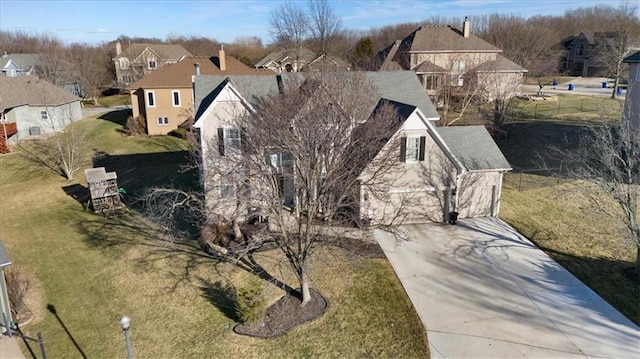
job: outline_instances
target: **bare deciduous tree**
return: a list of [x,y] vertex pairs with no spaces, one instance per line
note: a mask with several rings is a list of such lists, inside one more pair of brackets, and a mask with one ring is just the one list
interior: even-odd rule
[[270,32],[273,43],[287,50],[290,50],[295,58],[296,65],[299,66],[298,62],[300,58],[300,54],[305,40],[307,39],[310,29],[309,19],[303,10],[297,6],[294,2],[285,2],[272,12],[270,18]]
[[342,28],[342,23],[341,18],[334,14],[331,8],[326,0],[309,0],[308,3],[310,23],[311,23],[310,30],[313,39],[317,44],[316,52],[320,55],[329,54],[331,41],[335,36],[339,34]]
[[69,181],[73,180],[75,172],[83,166],[90,157],[88,152],[89,146],[87,139],[87,127],[73,118],[80,117],[73,114],[73,109],[69,105],[65,106],[46,108],[47,120],[33,121],[46,129],[46,133],[52,136],[43,140],[21,141],[18,146],[20,152],[33,162],[43,166],[64,177]]
[[[208,140],[201,168],[206,201],[198,202],[199,196],[180,191],[161,206],[149,206],[149,212],[163,223],[169,223],[172,216],[165,213],[188,203],[189,207],[205,212],[208,222],[205,228],[232,228],[238,247],[226,248],[218,242],[204,239],[204,248],[217,257],[231,259],[236,263],[247,263],[245,256],[266,243],[273,245],[282,252],[299,283],[303,305],[311,300],[308,262],[315,252],[332,235],[334,226],[352,227],[361,222],[361,189],[366,189],[368,195],[382,200],[388,193],[388,174],[400,168],[398,157],[400,142],[390,139],[401,124],[396,109],[374,95],[378,90],[360,73],[311,74],[303,82],[293,81],[283,85],[281,91],[252,101],[252,111],[234,113],[233,121],[224,125],[237,130],[235,142],[224,142],[217,138]],[[242,224],[247,220],[247,213],[252,213],[268,219],[268,226],[250,233]],[[378,224],[385,227],[398,219],[399,215],[391,215],[387,223]],[[193,219],[204,218],[197,215]]]
[[608,76],[614,79],[611,98],[616,99],[620,79],[624,76],[626,68],[623,63],[624,58],[629,55],[633,45],[637,45],[640,40],[640,21],[636,15],[639,8],[638,4],[622,3],[613,10],[609,31],[597,34],[598,36],[594,50],[597,62],[603,66]]
[[599,125],[591,127],[588,133],[581,138],[579,147],[574,151],[562,151],[562,155],[572,164],[569,174],[580,182],[575,183],[582,192],[586,194],[596,208],[619,222],[625,230],[625,239],[635,244],[637,249],[636,264],[636,272],[640,273],[640,214],[639,210],[640,198],[640,135],[632,126],[631,121],[613,122],[603,122]]
[[113,66],[110,56],[104,47],[97,46],[97,47],[77,43],[69,46],[67,50],[68,61],[74,65],[76,78],[84,97],[93,100],[94,104],[98,105],[98,98],[101,94],[102,90],[111,85],[113,81],[110,70]]

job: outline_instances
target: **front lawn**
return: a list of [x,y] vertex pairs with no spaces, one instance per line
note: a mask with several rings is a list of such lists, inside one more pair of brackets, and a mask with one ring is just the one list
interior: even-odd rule
[[[310,266],[312,283],[328,300],[329,308],[323,317],[294,329],[282,337],[265,340],[236,335],[231,329],[236,321],[226,290],[229,285],[242,286],[253,276],[232,265],[219,263],[204,255],[195,241],[166,241],[160,232],[131,209],[107,218],[84,211],[84,204],[73,195],[85,185],[82,171],[76,174],[77,181],[71,183],[45,170],[34,170],[16,153],[0,157],[0,236],[13,263],[11,267],[30,277],[29,305],[34,317],[23,329],[29,336],[42,331],[48,358],[86,357],[95,358],[125,357],[125,341],[117,320],[123,315],[131,316],[131,335],[134,357],[149,358],[217,357],[222,358],[307,358],[374,357],[424,358],[429,356],[425,330],[388,262],[383,259],[371,259],[349,256],[341,249],[327,247],[318,252]],[[117,171],[120,186],[127,190],[127,200],[133,201],[135,195],[150,186],[191,181],[180,170],[188,155],[186,142],[172,137],[129,138],[122,135],[122,113],[85,121],[92,127],[92,149],[100,155],[95,163]],[[274,276],[296,286],[292,274],[279,262],[280,254],[268,251],[255,259]],[[277,300],[283,293],[272,285],[262,282],[268,303]]]

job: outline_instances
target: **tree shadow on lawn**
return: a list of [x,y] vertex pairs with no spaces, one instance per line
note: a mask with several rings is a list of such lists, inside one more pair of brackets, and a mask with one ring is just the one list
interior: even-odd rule
[[513,167],[519,169],[542,169],[545,165],[549,167],[558,167],[563,159],[560,154],[549,149],[554,148],[568,150],[575,149],[581,136],[587,133],[589,125],[582,123],[574,123],[546,120],[530,120],[508,124],[502,127],[509,135],[505,138],[500,138],[496,141],[506,158]]
[[123,109],[121,110],[116,110],[105,113],[98,117],[98,119],[105,120],[114,123],[123,127],[123,129],[126,125],[126,122],[129,117],[132,116],[132,109]]

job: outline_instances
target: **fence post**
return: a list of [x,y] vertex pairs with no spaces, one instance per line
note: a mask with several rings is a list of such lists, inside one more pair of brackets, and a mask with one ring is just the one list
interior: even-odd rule
[[538,105],[536,102],[535,106],[534,115],[534,119],[537,119],[537,113]]
[[46,359],[46,356],[44,344],[42,337],[41,332],[37,332],[37,341],[41,351],[42,359]]
[[558,98],[558,102],[557,113],[559,116],[560,112],[560,98]]
[[519,183],[518,187],[518,191],[521,191],[522,185],[523,170],[521,170],[520,173]]

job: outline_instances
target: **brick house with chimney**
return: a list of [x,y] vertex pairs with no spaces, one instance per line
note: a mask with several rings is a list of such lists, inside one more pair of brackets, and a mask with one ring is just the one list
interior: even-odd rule
[[176,63],[166,65],[151,73],[129,86],[132,107],[133,117],[144,116],[146,123],[146,134],[151,135],[165,135],[178,127],[193,118],[193,88],[192,79],[195,74],[210,75],[257,75],[274,74],[270,70],[250,68],[235,58],[226,56],[224,49],[221,46],[218,56],[207,57],[201,56],[194,56],[188,57]]
[[414,70],[433,103],[442,103],[443,91],[454,89],[478,90],[478,96],[491,101],[498,97],[511,97],[516,94],[523,79],[523,74],[528,71],[501,55],[502,50],[470,33],[470,21],[466,17],[461,30],[452,26],[422,26],[403,39],[394,42],[378,54],[378,60],[381,64],[379,71]]
[[167,64],[176,63],[187,57],[192,56],[192,54],[180,45],[174,44],[163,44],[131,43],[123,52],[121,42],[116,42],[116,55],[113,59],[116,72],[117,83],[119,87],[125,88],[134,82]]

